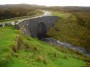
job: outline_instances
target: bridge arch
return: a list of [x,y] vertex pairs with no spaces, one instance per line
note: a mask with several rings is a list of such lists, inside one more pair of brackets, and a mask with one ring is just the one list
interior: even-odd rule
[[28,36],[40,38],[49,37],[46,35],[48,31],[55,23],[58,19],[60,17],[54,16],[43,16],[41,17],[31,18],[20,22],[19,21],[17,25],[22,33]]
[[36,31],[37,34],[37,38],[41,39],[42,38],[46,37],[47,29],[47,25],[46,27],[45,23],[41,22],[37,25],[36,29],[37,33]]

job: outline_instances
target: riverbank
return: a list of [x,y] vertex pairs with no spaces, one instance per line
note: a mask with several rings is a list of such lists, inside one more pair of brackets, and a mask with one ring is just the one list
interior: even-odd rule
[[[81,12],[76,12],[74,15],[74,12],[70,13],[70,12],[56,11],[57,12],[53,11],[52,10],[52,14],[55,16],[59,16],[60,18],[59,19],[53,27],[48,31],[48,35],[51,37],[60,41],[69,43],[76,46],[80,46],[88,50],[90,50],[90,36],[89,38],[90,34],[90,30],[89,32],[90,28],[89,19],[90,15],[86,15],[88,14],[86,12],[82,13],[84,12],[79,13]],[[81,18],[82,21],[80,21]],[[78,15],[80,16],[75,16]]]
[[79,46],[75,46],[69,43],[62,42],[53,38],[43,38],[42,41],[52,44],[56,46],[61,46],[66,48],[71,49],[75,51],[77,51],[88,57],[90,57],[90,51],[86,50],[86,49]]

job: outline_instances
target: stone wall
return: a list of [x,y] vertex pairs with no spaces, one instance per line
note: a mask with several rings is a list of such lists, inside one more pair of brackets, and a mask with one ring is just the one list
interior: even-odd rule
[[23,21],[18,24],[19,28],[20,28],[21,32],[29,36],[36,37],[37,37],[37,30],[38,32],[37,28],[40,23],[43,23],[44,27],[45,28],[46,26],[46,29],[44,29],[42,30],[46,30],[46,34],[47,32],[50,28],[51,27],[54,25],[58,18],[57,16],[42,16],[44,17],[39,17],[26,20]]

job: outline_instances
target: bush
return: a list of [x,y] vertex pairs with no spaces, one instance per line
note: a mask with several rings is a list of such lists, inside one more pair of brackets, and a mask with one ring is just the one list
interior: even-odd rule
[[24,43],[22,37],[19,35],[17,38],[17,49],[19,50],[23,48],[24,47]]

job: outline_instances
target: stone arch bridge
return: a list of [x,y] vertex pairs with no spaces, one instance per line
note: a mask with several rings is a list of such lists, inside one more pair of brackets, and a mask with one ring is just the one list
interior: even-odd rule
[[[25,20],[19,23],[18,24],[19,28],[21,31],[22,32],[27,35],[29,36],[36,37],[44,37],[42,36],[46,35],[47,31],[54,25],[58,18],[57,16],[41,16],[43,17],[30,18],[32,19]],[[53,32],[52,31],[52,33],[53,33]]]

